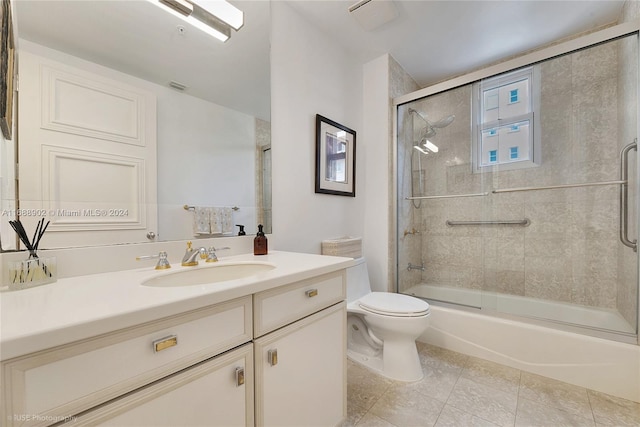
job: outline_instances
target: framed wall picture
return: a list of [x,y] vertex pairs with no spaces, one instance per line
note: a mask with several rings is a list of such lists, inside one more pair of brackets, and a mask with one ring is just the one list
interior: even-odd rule
[[355,197],[355,180],[356,132],[340,124],[320,115],[316,115],[316,167],[315,192],[337,195]]
[[15,58],[15,48],[11,15],[11,7],[10,0],[1,0],[0,11],[0,128],[5,139],[11,140],[12,136],[13,116],[14,72]]

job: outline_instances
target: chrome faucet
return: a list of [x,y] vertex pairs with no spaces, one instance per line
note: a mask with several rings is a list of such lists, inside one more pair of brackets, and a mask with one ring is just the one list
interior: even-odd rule
[[183,257],[181,265],[184,266],[198,266],[198,256],[201,259],[207,259],[207,249],[203,247],[196,250],[192,249],[192,243],[190,240],[187,244],[187,248],[185,253]]

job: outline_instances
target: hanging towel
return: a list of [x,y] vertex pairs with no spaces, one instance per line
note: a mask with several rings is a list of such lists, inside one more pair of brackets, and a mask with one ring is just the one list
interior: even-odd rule
[[208,207],[203,207],[195,206],[194,209],[194,218],[193,227],[194,235],[208,235],[212,233],[211,228],[211,218],[212,208]]
[[211,234],[226,234],[233,233],[233,226],[232,207],[212,207],[210,212],[211,212],[210,216]]

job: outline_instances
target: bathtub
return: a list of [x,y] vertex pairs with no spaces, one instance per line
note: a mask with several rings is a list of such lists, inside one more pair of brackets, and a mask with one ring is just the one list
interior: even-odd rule
[[[478,310],[467,310],[441,306],[434,302],[431,306],[431,317],[430,328],[417,340],[427,343],[508,366],[637,402],[640,402],[640,346],[538,325],[517,320],[483,314]],[[522,309],[529,315],[555,313],[552,306],[535,307],[528,298],[490,295],[481,295],[472,291],[466,294],[460,289],[434,287],[439,292],[449,290],[454,292],[459,301],[465,301],[465,305],[474,306],[479,298],[487,298],[483,302],[495,304],[490,308],[502,310],[506,307]],[[404,292],[422,297],[434,290],[427,285],[418,285]],[[593,313],[578,310],[574,312],[566,307],[563,311],[572,316],[579,316],[571,321],[589,319]],[[598,314],[604,316],[616,326],[624,327],[615,312],[605,310]],[[516,298],[511,301],[503,298]],[[558,322],[567,320],[557,318]],[[445,295],[439,295],[441,300]]]

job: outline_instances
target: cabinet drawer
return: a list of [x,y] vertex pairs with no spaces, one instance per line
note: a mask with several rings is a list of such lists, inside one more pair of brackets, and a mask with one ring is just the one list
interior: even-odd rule
[[248,427],[254,425],[254,386],[253,363],[253,344],[248,344],[237,349],[201,363],[193,367],[164,379],[86,413],[74,420],[73,426],[101,426],[128,427],[151,426],[225,426]]
[[301,318],[321,310],[345,299],[345,272],[342,270],[289,285],[258,293],[254,295],[254,308],[255,312],[254,323],[254,336],[258,337]]
[[[251,297],[247,296],[221,304],[170,317],[157,321],[18,358],[2,363],[5,416],[10,425],[48,425],[55,421],[75,414],[127,392],[249,341],[252,337],[252,314]],[[25,424],[25,418],[32,418]]]

